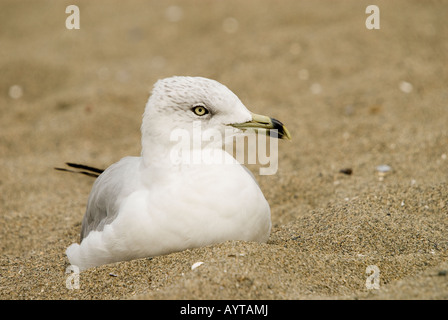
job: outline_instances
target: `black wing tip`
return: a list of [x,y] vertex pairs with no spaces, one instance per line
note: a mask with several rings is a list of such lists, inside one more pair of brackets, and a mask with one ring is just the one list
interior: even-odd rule
[[60,171],[75,173],[86,175],[92,177],[98,177],[104,170],[80,164],[78,164],[67,162],[66,165],[70,167],[78,169],[83,169],[79,171],[78,170],[74,170],[63,168],[56,167],[53,169]]
[[66,166],[67,165],[74,168],[86,170],[101,174],[103,171],[104,173],[104,169],[100,169],[93,167],[81,164],[72,163],[70,162],[66,162]]

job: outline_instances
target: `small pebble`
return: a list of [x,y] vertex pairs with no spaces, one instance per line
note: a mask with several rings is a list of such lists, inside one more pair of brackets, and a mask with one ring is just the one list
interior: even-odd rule
[[393,169],[390,166],[386,165],[380,165],[376,167],[376,170],[379,172],[386,173],[391,171]]
[[345,169],[341,169],[339,172],[347,175],[351,175],[353,172],[354,171],[350,168],[343,168]]
[[311,93],[316,95],[321,93],[322,91],[322,86],[318,83],[313,83],[310,87],[310,89]]
[[392,171],[392,168],[390,166],[386,165],[380,165],[376,167],[376,170],[378,175],[378,179],[379,181],[383,181],[385,176],[391,171]]
[[191,270],[193,270],[197,268],[205,262],[198,262],[194,263],[191,267]]
[[18,99],[22,97],[23,95],[23,90],[21,86],[17,85],[14,85],[9,88],[9,96],[13,99]]
[[401,83],[400,81],[399,87],[401,91],[405,93],[409,93],[412,92],[413,88],[412,84],[408,82],[404,81],[402,81]]
[[166,9],[165,14],[166,19],[171,22],[177,22],[181,20],[183,16],[183,9],[180,7],[175,5],[171,5]]

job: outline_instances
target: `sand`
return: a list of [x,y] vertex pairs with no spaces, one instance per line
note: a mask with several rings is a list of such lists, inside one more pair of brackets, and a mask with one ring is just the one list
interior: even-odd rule
[[[0,299],[448,299],[448,89],[448,27],[446,23],[447,1],[375,1],[380,9],[380,30],[368,30],[365,26],[367,1],[343,1],[336,6],[330,1],[206,1],[194,2],[126,1],[2,1],[0,13],[0,194]],[[91,269],[79,275],[79,290],[69,278],[65,248],[77,240],[87,199],[94,178],[53,170],[68,161],[104,168],[128,155],[140,155],[140,120],[150,90],[155,80],[174,75],[204,76],[218,80],[233,90],[252,111],[282,120],[287,126],[294,140],[279,142],[279,171],[273,176],[261,176],[252,168],[271,207],[273,227],[269,241],[264,244],[233,241],[152,258],[123,262]],[[80,9],[80,30],[67,30],[65,6],[76,3]],[[367,282],[367,267],[377,266],[377,289]],[[382,176],[375,168],[387,164],[392,170]],[[192,271],[191,266],[198,261],[204,263]]]

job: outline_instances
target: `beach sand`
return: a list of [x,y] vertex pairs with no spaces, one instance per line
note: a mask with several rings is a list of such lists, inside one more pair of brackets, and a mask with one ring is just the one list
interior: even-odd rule
[[[367,1],[345,1],[335,5],[330,1],[207,1],[195,2],[125,1],[5,1],[1,3],[0,18],[0,195],[0,299],[448,299],[448,67],[448,28],[446,21],[448,1],[375,1],[380,10],[380,30],[368,30],[365,25]],[[153,82],[172,75],[205,76],[219,81],[234,91],[251,111],[281,119],[292,134],[292,141],[279,141],[279,166],[276,175],[259,176],[257,166],[251,167],[271,207],[273,228],[269,241],[263,244],[233,241],[152,258],[117,263],[87,270],[79,275],[79,289],[74,288],[66,269],[69,265],[64,250],[78,240],[82,218],[94,178],[53,170],[68,161],[104,168],[125,156],[140,154],[140,120]],[[80,30],[67,30],[65,8],[72,3],[80,7]],[[379,165],[388,165],[391,170],[385,174],[377,171]],[[193,270],[191,266],[198,261],[204,263]],[[369,266],[376,270],[374,275],[366,272]]]

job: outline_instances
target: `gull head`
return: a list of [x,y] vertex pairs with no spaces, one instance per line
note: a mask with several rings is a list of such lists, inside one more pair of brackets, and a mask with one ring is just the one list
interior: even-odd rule
[[154,86],[150,97],[146,105],[141,129],[142,135],[143,157],[147,153],[154,152],[157,148],[170,147],[172,133],[180,130],[194,136],[194,130],[199,127],[202,132],[212,131],[220,133],[225,138],[231,128],[235,135],[242,134],[247,130],[263,131],[268,134],[272,131],[276,131],[276,138],[290,139],[289,133],[280,121],[275,119],[250,112],[236,95],[224,85],[214,80],[201,77],[175,76],[157,81]]

